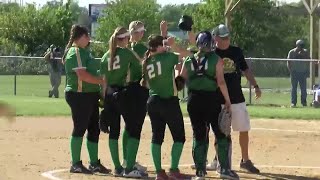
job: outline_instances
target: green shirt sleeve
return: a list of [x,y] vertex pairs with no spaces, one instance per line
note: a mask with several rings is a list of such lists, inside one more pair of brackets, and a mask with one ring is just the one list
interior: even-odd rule
[[107,71],[108,61],[108,53],[105,53],[101,60],[100,67],[100,74],[102,75],[106,75]]
[[171,52],[169,54],[170,59],[172,62],[173,66],[179,63],[179,55]]

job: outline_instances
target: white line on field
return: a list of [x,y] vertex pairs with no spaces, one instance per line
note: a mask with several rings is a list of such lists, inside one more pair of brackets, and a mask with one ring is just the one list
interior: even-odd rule
[[[268,168],[278,168],[295,169],[320,169],[320,167],[314,166],[296,166],[278,165],[256,165],[257,167]],[[54,174],[62,172],[66,172],[70,169],[60,169],[56,170],[53,170],[42,173],[41,175],[46,178],[52,180],[64,180],[60,178],[54,175]],[[181,167],[192,167],[190,166],[194,164],[182,164],[178,166]],[[164,167],[170,167],[170,165],[161,165]],[[147,165],[147,167],[151,167],[154,165]]]
[[252,130],[258,130],[273,131],[277,131],[286,132],[290,132],[305,133],[320,133],[320,131],[316,131],[302,130],[298,130],[282,129],[278,129],[262,128],[252,128]]
[[59,169],[57,170],[53,170],[45,172],[41,174],[42,176],[51,180],[62,180],[62,179],[55,176],[54,175],[54,174],[62,172],[65,172],[69,170],[67,169]]
[[[276,131],[285,132],[289,132],[304,133],[320,133],[320,131],[316,131],[302,130],[297,130],[287,129],[283,129],[267,128],[251,128],[251,130],[255,130],[270,131]],[[190,122],[186,122],[183,124],[187,125],[191,125],[191,123]]]

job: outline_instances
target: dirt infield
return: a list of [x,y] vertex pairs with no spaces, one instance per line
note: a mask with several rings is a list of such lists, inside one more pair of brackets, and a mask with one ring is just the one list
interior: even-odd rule
[[[71,175],[67,171],[70,166],[69,139],[72,129],[72,125],[70,117],[19,117],[15,123],[9,124],[2,120],[0,122],[0,180],[5,180],[9,179],[20,180],[52,179],[59,180],[82,179],[98,180],[107,179],[120,179],[109,176],[93,175],[89,176],[81,175]],[[270,120],[261,120],[252,120],[252,127],[250,143],[250,155],[252,160],[260,169],[262,173],[259,175],[252,175],[239,171],[239,166],[240,154],[237,134],[233,133],[233,168],[238,171],[241,179],[320,179],[320,121]],[[146,120],[142,134],[142,139],[138,155],[138,161],[143,164],[148,165],[149,174],[152,180],[154,176],[152,159],[150,150],[151,128],[149,120]],[[192,142],[192,130],[188,119],[185,119],[186,138],[187,138],[180,163],[181,165],[180,170],[185,173],[193,175],[194,171],[189,167],[192,162],[191,150]],[[107,134],[100,134],[99,154],[102,163],[113,169],[107,142]],[[166,165],[170,164],[170,156],[172,141],[168,127],[165,139],[162,148],[162,164]],[[86,147],[84,143],[82,153],[83,164],[87,164],[88,158]],[[216,172],[209,172],[208,179],[216,179]],[[209,154],[209,158],[212,159],[214,151],[211,143]],[[169,166],[164,166],[167,170]]]

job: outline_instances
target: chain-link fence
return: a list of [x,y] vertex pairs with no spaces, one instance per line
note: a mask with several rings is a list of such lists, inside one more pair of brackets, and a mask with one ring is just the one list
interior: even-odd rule
[[[51,87],[48,72],[48,63],[41,57],[28,57],[6,56],[0,56],[0,95],[35,96],[48,96],[48,92]],[[246,97],[247,103],[254,104],[274,105],[278,106],[288,104],[290,104],[291,81],[289,72],[287,68],[287,59],[261,58],[246,58],[246,61],[253,71],[256,77],[257,82],[262,90],[263,94],[262,98],[259,100],[255,100],[253,90],[249,88],[249,83],[243,76],[242,83],[243,91]],[[319,84],[320,80],[318,75],[319,71],[319,60],[302,60],[315,64],[316,68],[315,74],[315,84]],[[309,75],[307,78],[308,98],[308,102],[311,102],[313,97]],[[63,91],[65,84],[65,76],[62,74],[60,89],[60,96],[63,96]],[[180,93],[180,99],[187,99],[187,91],[186,89]],[[293,59],[289,61],[302,61]]]

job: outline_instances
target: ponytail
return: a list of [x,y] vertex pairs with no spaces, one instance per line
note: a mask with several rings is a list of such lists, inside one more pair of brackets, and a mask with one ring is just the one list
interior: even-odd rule
[[88,36],[88,31],[86,27],[79,25],[72,25],[70,32],[70,37],[67,45],[65,49],[65,51],[62,57],[62,63],[65,64],[65,59],[68,52],[75,40],[79,39],[81,36],[86,35]]
[[115,33],[110,37],[109,44],[110,60],[110,69],[113,70],[113,64],[115,60],[116,49],[117,47],[116,37],[116,33]]
[[65,58],[68,52],[74,41],[71,36],[70,38],[67,45],[65,49],[65,51],[62,57],[62,63],[65,64]]
[[142,66],[143,78],[147,79],[147,62],[150,58],[150,55],[151,51],[152,50],[148,49],[145,54],[144,57],[144,61],[143,59]]

